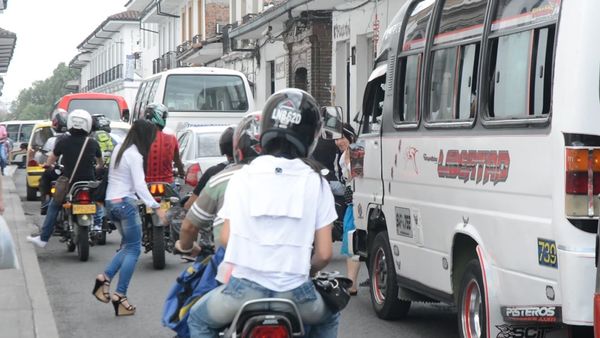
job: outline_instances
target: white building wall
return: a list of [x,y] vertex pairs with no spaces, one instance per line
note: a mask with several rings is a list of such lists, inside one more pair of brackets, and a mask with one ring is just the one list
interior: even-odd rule
[[[373,25],[377,17],[379,24],[379,39],[381,39],[389,23],[407,0],[380,0],[375,2],[371,2],[366,5],[351,11],[334,11],[332,15],[333,42],[332,47],[332,102],[336,105],[341,106],[344,111],[344,118],[349,115],[351,120],[357,112],[361,110],[364,90],[370,74],[373,69],[373,63],[375,59]],[[352,1],[345,6],[350,7],[358,5],[364,1]],[[350,62],[349,79],[347,73],[347,62]],[[352,55],[354,51],[354,62],[352,62]],[[348,87],[350,95],[347,95]]]

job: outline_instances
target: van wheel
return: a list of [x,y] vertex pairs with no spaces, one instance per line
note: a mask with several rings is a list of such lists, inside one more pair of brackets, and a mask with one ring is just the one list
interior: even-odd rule
[[35,201],[38,199],[37,195],[37,191],[39,191],[35,188],[32,188],[27,185],[26,186],[26,197],[27,201]]
[[372,305],[375,312],[378,317],[386,320],[402,318],[406,316],[410,308],[411,302],[398,299],[398,287],[393,257],[389,245],[388,235],[386,231],[381,231],[376,235],[369,253],[369,275],[371,282],[370,292]]
[[487,338],[487,328],[485,296],[485,291],[482,276],[481,268],[477,259],[475,258],[468,263],[465,269],[460,286],[458,302],[458,319],[460,336],[464,338]]

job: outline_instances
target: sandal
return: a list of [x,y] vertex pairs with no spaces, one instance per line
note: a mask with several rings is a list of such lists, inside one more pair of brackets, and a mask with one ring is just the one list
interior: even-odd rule
[[136,307],[130,304],[129,303],[126,296],[122,296],[116,293],[113,294],[112,302],[115,312],[115,316],[123,316],[134,315],[136,311]]
[[100,302],[107,303],[110,301],[110,280],[103,274],[96,276],[94,287],[92,293]]

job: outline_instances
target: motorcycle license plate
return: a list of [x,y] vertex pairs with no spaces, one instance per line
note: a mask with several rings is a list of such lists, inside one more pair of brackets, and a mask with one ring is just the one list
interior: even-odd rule
[[81,205],[73,204],[72,207],[72,211],[74,215],[83,214],[95,214],[96,212],[96,206],[95,204],[91,204]]
[[[170,210],[170,202],[168,201],[162,201],[160,204],[160,209],[164,211],[167,211],[169,208]],[[146,213],[148,214],[152,214],[153,212],[152,208],[147,207],[146,209]]]

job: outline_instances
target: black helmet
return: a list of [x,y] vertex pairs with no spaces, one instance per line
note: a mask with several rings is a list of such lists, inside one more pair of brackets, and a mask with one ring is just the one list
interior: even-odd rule
[[53,113],[52,118],[52,127],[55,132],[60,133],[65,133],[67,130],[67,120],[68,112],[65,110],[61,108],[57,108]]
[[260,132],[261,112],[254,112],[246,115],[236,127],[233,137],[234,158],[236,163],[248,163],[260,154],[261,150],[260,145]]
[[110,121],[104,115],[100,114],[95,114],[93,115],[92,116],[92,132],[99,131],[97,130],[102,130],[109,133],[111,132]]
[[160,103],[151,103],[146,106],[144,113],[145,119],[150,121],[153,123],[161,130],[166,126],[166,120],[168,116],[168,108],[164,105]]
[[286,140],[296,148],[301,156],[306,157],[310,156],[316,145],[321,132],[322,120],[319,106],[314,98],[308,93],[302,90],[293,88],[289,88],[274,93],[266,102],[263,109],[261,129],[261,145],[264,149],[273,139],[282,139]]
[[221,135],[219,141],[219,146],[221,154],[226,156],[233,157],[233,141],[234,127],[230,126],[225,129]]

